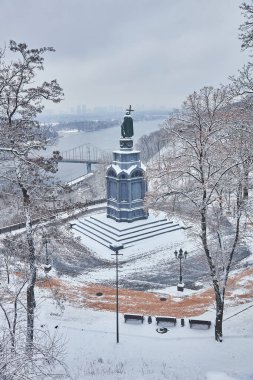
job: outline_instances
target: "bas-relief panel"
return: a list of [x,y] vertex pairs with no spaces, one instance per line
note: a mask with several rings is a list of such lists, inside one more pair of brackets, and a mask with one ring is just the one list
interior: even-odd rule
[[132,200],[139,199],[143,198],[142,197],[142,183],[140,182],[136,182],[132,183]]
[[122,182],[121,184],[120,182],[120,200],[123,201],[127,201],[128,199],[128,187],[126,182]]
[[108,198],[111,199],[111,198],[116,199],[117,197],[117,186],[116,182],[112,181],[109,181],[108,192]]

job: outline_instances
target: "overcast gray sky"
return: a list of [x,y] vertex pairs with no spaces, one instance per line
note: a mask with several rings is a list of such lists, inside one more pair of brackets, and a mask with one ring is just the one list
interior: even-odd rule
[[180,106],[188,94],[206,85],[217,86],[221,83],[226,83],[229,75],[236,74],[237,70],[247,61],[247,54],[240,51],[240,42],[238,38],[238,27],[243,20],[239,6],[242,1],[236,0],[23,0],[0,0],[0,33],[2,46],[11,39],[20,42],[25,42],[31,47],[52,46],[56,49],[55,53],[48,54],[45,64],[45,78],[50,79],[57,78],[65,93],[65,100],[59,105],[54,106],[56,111],[68,111],[79,104],[84,104],[88,107],[114,105],[125,107],[131,103],[136,107],[140,106],[151,107],[165,106],[170,108]]

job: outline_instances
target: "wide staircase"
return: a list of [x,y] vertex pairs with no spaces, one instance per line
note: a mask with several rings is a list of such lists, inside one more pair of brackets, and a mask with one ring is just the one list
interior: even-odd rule
[[159,235],[165,234],[184,228],[177,223],[170,221],[166,218],[151,218],[137,221],[132,224],[126,223],[121,223],[96,215],[98,216],[92,216],[81,219],[71,225],[73,229],[93,240],[94,240],[107,247],[111,245],[124,245],[125,248],[145,239],[153,238]]

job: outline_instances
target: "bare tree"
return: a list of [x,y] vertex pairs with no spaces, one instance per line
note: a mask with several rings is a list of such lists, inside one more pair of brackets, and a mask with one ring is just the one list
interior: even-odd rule
[[[232,84],[231,88],[234,94],[240,96],[247,96],[250,101],[253,93],[253,80],[252,75],[253,65],[251,61],[239,70],[239,75],[235,77],[235,76],[230,77]],[[248,50],[251,52],[253,45],[253,4],[251,0],[251,4],[243,2],[240,7],[245,20],[243,24],[241,24],[239,28],[240,32],[239,37],[242,42],[241,47],[242,50]],[[250,53],[250,57],[252,56]]]
[[[172,209],[175,198],[185,212],[191,213],[199,227],[199,235],[209,267],[215,296],[216,308],[215,340],[222,342],[222,325],[226,287],[232,261],[239,241],[241,216],[244,205],[243,189],[244,177],[243,165],[248,160],[239,155],[239,149],[234,149],[233,128],[238,117],[238,110],[231,105],[231,92],[225,87],[218,89],[206,87],[201,90],[190,95],[185,102],[181,111],[167,121],[168,145],[167,150],[148,170],[148,174],[151,184],[151,190],[146,200],[150,205],[158,207],[166,202],[169,208]],[[234,217],[229,219],[225,213],[232,207],[234,211]]]
[[141,157],[144,162],[146,162],[156,154],[159,153],[166,144],[166,141],[167,135],[163,128],[161,128],[157,131],[152,132],[148,135],[142,135],[137,142],[136,147],[141,150]]
[[[0,255],[0,259],[8,255],[8,275],[1,271],[0,290],[0,312],[1,316],[0,337],[0,378],[16,380],[23,379],[46,379],[55,378],[55,371],[60,372],[67,376],[67,368],[64,364],[63,360],[65,343],[60,334],[56,333],[50,334],[45,325],[37,325],[33,332],[34,336],[32,347],[32,355],[26,351],[26,329],[24,329],[27,311],[26,304],[26,295],[25,286],[27,282],[29,269],[29,259],[27,256],[27,241],[24,234],[17,234],[13,235],[9,234],[2,241]],[[36,262],[38,266],[46,263],[45,252],[42,237],[45,230],[40,227],[35,228],[34,235],[34,239],[36,246]],[[63,307],[62,302],[59,306]],[[10,280],[8,283],[8,276]]]
[[[33,346],[33,356],[28,356],[23,350],[23,343],[26,338],[25,337],[22,330],[19,329],[16,333],[17,336],[15,350],[9,348],[13,347],[9,342],[10,339],[7,331],[3,328],[0,328],[2,335],[0,342],[0,378],[6,380],[22,380],[27,379],[32,380],[39,379],[43,380],[50,379],[55,379],[55,373],[54,371],[55,367],[61,368],[62,377],[65,378],[70,378],[68,371],[63,361],[64,347],[65,343],[58,335],[56,331],[52,337],[48,332],[43,330],[43,329],[35,331],[37,337],[36,341],[40,342],[39,345],[35,344]],[[57,373],[57,377],[61,376]]]
[[239,38],[241,39],[242,43],[241,48],[242,46],[242,50],[251,49],[252,49],[253,45],[253,4],[251,0],[251,4],[244,2],[240,5],[240,8],[245,19],[244,23],[239,27],[240,32]]
[[1,175],[6,179],[12,182],[19,190],[22,198],[24,215],[26,223],[27,255],[29,263],[29,271],[27,277],[27,296],[26,300],[27,320],[26,345],[27,351],[32,353],[34,330],[34,318],[35,300],[34,289],[36,281],[36,253],[34,241],[31,211],[36,195],[45,193],[45,183],[49,187],[47,173],[57,171],[58,152],[47,160],[40,153],[50,141],[47,130],[40,125],[36,119],[37,115],[43,111],[43,100],[59,102],[63,95],[62,90],[55,79],[50,82],[44,82],[40,85],[34,85],[37,73],[44,69],[44,53],[54,51],[52,48],[29,49],[25,43],[18,44],[14,41],[10,41],[9,52],[15,54],[15,59],[9,62],[2,56],[0,62],[0,152],[1,158],[7,155],[7,165],[2,165]]
[[[240,150],[239,148],[240,155],[247,158],[244,162],[243,166],[244,168],[244,183],[243,188],[245,198],[248,198],[249,179],[249,175],[252,168],[252,115],[253,93],[253,63],[250,61],[240,69],[238,75],[230,77],[231,82],[230,89],[232,96],[237,99],[237,108],[240,115],[243,113],[243,124],[242,121],[239,129],[237,125],[233,132],[237,135],[237,140],[240,144]],[[244,18],[244,23],[240,25],[239,29],[240,31],[239,37],[241,41],[241,50],[250,50],[250,58],[252,57],[251,50],[253,46],[253,2],[249,3],[243,2],[240,7]]]

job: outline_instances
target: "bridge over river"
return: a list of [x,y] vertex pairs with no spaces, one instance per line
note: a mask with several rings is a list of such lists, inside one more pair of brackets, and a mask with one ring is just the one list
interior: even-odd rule
[[60,162],[65,163],[82,163],[86,164],[87,168],[87,173],[91,173],[91,166],[94,164],[99,164],[108,163],[112,160],[112,156],[111,152],[105,151],[101,149],[95,147],[90,144],[83,144],[81,145],[59,153],[62,158]]

